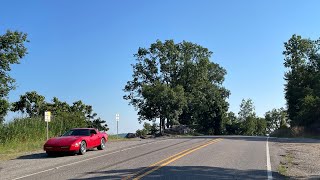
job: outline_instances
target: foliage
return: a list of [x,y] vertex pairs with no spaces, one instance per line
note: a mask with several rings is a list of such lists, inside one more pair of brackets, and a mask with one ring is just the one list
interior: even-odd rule
[[[19,101],[12,103],[12,108],[10,109],[14,112],[18,111],[23,113],[27,113],[28,117],[43,117],[45,111],[51,111],[54,116],[59,117],[65,117],[67,122],[71,117],[70,121],[72,121],[72,117],[76,117],[82,119],[85,124],[80,124],[82,125],[78,127],[93,127],[98,129],[102,131],[106,131],[110,128],[108,128],[105,120],[102,120],[99,116],[97,119],[97,113],[94,113],[92,106],[84,104],[81,100],[75,102],[70,105],[66,102],[62,102],[56,97],[53,98],[52,102],[46,102],[44,96],[40,95],[35,91],[30,92],[26,92],[25,95],[21,95]],[[69,118],[67,114],[71,115]]]
[[266,133],[267,125],[267,121],[263,118],[257,117],[255,112],[255,108],[252,100],[250,99],[247,100],[243,99],[240,105],[240,109],[238,113],[238,117],[237,118],[233,112],[229,112],[227,115],[226,132],[228,134],[249,135],[251,136],[256,135],[264,136]]
[[136,132],[137,136],[138,136],[142,137],[140,136],[152,135],[156,135],[156,133],[157,133],[159,129],[158,130],[158,125],[155,123],[150,124],[150,123],[145,122],[143,125],[143,129],[141,130],[137,130]]
[[239,121],[241,121],[242,122],[247,120],[250,116],[253,117],[255,116],[255,108],[253,104],[253,101],[250,99],[247,100],[243,99],[242,100],[242,101],[240,105],[240,110],[238,114]]
[[9,73],[11,70],[11,65],[14,64],[19,64],[21,59],[27,54],[27,49],[24,44],[29,41],[27,39],[27,34],[21,33],[23,32],[13,31],[15,32],[11,31],[8,30],[4,35],[0,35],[0,91],[0,124],[3,123],[5,115],[6,115],[9,108],[9,104],[6,99],[10,91],[14,89],[15,87],[15,80],[11,77],[10,77]]
[[294,34],[284,45],[285,49],[283,53],[285,57],[284,61],[284,65],[287,69],[285,76],[286,83],[285,86],[285,97],[287,102],[288,114],[290,121],[291,126],[320,127],[320,58],[319,50],[320,46],[320,40],[316,40],[304,39],[300,36]]
[[270,133],[280,128],[286,127],[287,125],[287,116],[286,111],[282,108],[278,109],[273,109],[270,111],[266,112],[265,117],[265,119],[267,123],[267,129],[268,133]]
[[12,103],[12,106],[11,111],[15,112],[19,111],[23,113],[25,113],[26,112],[29,116],[30,117],[42,116],[46,110],[46,106],[45,97],[41,95],[37,94],[36,90],[31,92],[26,92],[25,95],[21,95],[19,101]]
[[160,130],[175,124],[183,124],[197,127],[199,131],[215,134],[221,134],[224,128],[223,119],[228,108],[228,104],[226,101],[230,93],[222,85],[226,71],[217,64],[210,61],[212,52],[201,46],[185,41],[175,44],[173,40],[168,40],[164,42],[158,40],[157,42],[150,45],[150,48],[139,48],[138,53],[135,55],[137,63],[133,65],[133,80],[129,81],[123,90],[128,93],[123,97],[138,110],[139,120],[153,120],[160,119]]

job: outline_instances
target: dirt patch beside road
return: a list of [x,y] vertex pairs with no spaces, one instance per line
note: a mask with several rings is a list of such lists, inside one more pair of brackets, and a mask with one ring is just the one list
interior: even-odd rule
[[320,179],[320,140],[310,139],[294,139],[280,138],[270,139],[273,147],[270,149],[274,151],[272,159],[277,162],[278,166],[273,168],[279,172],[287,177],[297,179]]

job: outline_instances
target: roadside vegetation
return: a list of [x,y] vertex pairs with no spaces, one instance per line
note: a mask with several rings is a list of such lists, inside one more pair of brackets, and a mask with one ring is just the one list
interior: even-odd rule
[[[0,120],[0,157],[10,157],[20,153],[37,150],[41,149],[46,139],[46,124],[44,121],[44,111],[52,111],[52,120],[49,125],[49,137],[59,136],[69,129],[77,127],[93,127],[107,132],[108,128],[106,122],[97,116],[94,112],[92,106],[84,104],[81,100],[75,102],[70,105],[68,103],[61,101],[55,96],[51,102],[46,101],[44,96],[38,94],[36,91],[28,92],[20,96],[20,99],[16,102],[8,102],[8,96],[9,92],[15,89],[15,79],[12,78],[9,73],[13,64],[19,64],[21,59],[27,54],[27,49],[24,44],[30,41],[27,40],[27,34],[16,31],[7,31],[4,35],[0,35]],[[5,122],[5,117],[9,111],[20,113],[21,117]]]
[[[304,39],[294,34],[284,45],[284,66],[288,69],[284,76],[286,81],[285,88],[285,96],[287,103],[287,108],[273,109],[265,113],[264,117],[256,116],[254,102],[250,99],[243,99],[240,105],[240,111],[236,113],[229,111],[228,99],[231,94],[230,90],[226,89],[223,85],[227,71],[212,59],[212,52],[208,49],[197,44],[185,41],[176,44],[173,40],[167,40],[163,42],[159,40],[152,44],[147,48],[139,48],[135,55],[136,63],[132,64],[133,70],[132,80],[128,81],[124,88],[125,94],[123,98],[138,111],[139,122],[153,122],[153,124],[146,123],[144,129],[136,131],[138,135],[155,134],[163,135],[166,129],[169,129],[176,125],[184,125],[192,129],[193,134],[216,135],[262,135],[270,134],[274,136],[295,137],[318,137],[320,130],[320,67],[319,40]],[[21,96],[17,102],[8,102],[8,93],[15,89],[15,80],[9,74],[12,64],[19,64],[27,53],[26,43],[28,43],[27,34],[16,31],[7,31],[4,35],[0,35],[0,147],[1,153],[5,152],[11,148],[18,152],[32,150],[39,147],[46,139],[44,116],[44,111],[51,111],[53,116],[49,129],[50,137],[60,135],[68,129],[75,127],[94,127],[100,130],[108,131],[106,121],[98,117],[91,106],[85,104],[80,100],[71,104],[61,101],[56,97],[49,101],[35,91],[27,92]],[[5,122],[5,117],[9,111],[20,113],[21,117]]]
[[[275,109],[266,113],[266,117],[258,117],[255,112],[254,102],[250,99],[243,99],[240,105],[240,110],[237,114],[233,112],[228,111],[229,105],[227,100],[231,92],[222,85],[228,71],[212,60],[212,52],[206,48],[193,43],[184,41],[180,43],[176,43],[172,40],[162,41],[158,40],[147,48],[139,48],[135,55],[136,63],[132,64],[133,70],[133,79],[127,83],[124,89],[125,92],[124,99],[129,101],[129,104],[138,109],[139,122],[148,121],[160,123],[156,126],[161,134],[165,133],[165,129],[171,128],[176,125],[185,125],[189,127],[196,133],[211,135],[229,134],[248,135],[265,135],[278,128],[283,124],[287,123],[286,116],[278,117],[278,114],[285,115],[285,109]],[[139,130],[138,135],[147,131]]]
[[[265,117],[258,117],[255,112],[254,102],[250,99],[243,99],[240,105],[240,110],[237,114],[228,110],[229,105],[227,100],[231,92],[222,85],[228,71],[212,60],[212,52],[206,48],[193,43],[184,41],[176,44],[173,40],[167,40],[163,42],[159,40],[152,44],[147,48],[139,48],[135,55],[136,63],[132,64],[133,70],[133,79],[126,84],[124,99],[137,109],[140,122],[146,121],[159,122],[158,128],[161,135],[167,129],[177,125],[186,125],[191,128],[197,133],[212,135],[228,134],[247,135],[265,135],[297,137],[318,137],[320,133],[320,69],[319,40],[304,39],[294,34],[284,45],[284,66],[288,69],[284,76],[286,81],[285,88],[285,97],[287,101],[287,108],[273,109],[265,113]],[[144,133],[147,131],[140,130],[136,133]]]

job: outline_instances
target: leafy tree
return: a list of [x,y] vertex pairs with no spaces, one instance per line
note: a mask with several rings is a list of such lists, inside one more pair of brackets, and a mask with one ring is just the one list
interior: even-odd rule
[[267,125],[267,121],[263,118],[256,118],[256,130],[255,135],[263,136],[266,135]]
[[284,65],[287,69],[285,76],[286,83],[285,86],[285,97],[287,101],[288,115],[292,126],[303,126],[307,127],[316,126],[320,127],[320,56],[319,52],[320,44],[320,40],[315,40],[305,39],[297,35],[293,35],[284,45],[285,49],[283,53],[285,57],[284,61]]
[[241,124],[241,133],[245,135],[265,135],[266,133],[267,124],[265,119],[264,118],[260,118],[256,116],[255,109],[253,102],[251,99],[245,100],[243,99],[240,105],[240,110],[238,114],[239,115],[238,118]]
[[136,132],[137,136],[145,136],[149,134],[153,135],[157,135],[156,134],[158,131],[157,125],[154,121],[152,124],[145,122],[144,121],[143,128],[142,130],[137,130]]
[[47,103],[47,110],[52,112],[53,114],[57,114],[63,112],[71,112],[71,108],[69,104],[65,102],[60,101],[57,97],[55,97],[53,98],[51,103]]
[[266,112],[265,117],[265,118],[267,125],[267,129],[268,133],[270,133],[282,127],[285,127],[287,123],[287,116],[286,111],[282,108],[278,109],[273,109],[270,111]]
[[240,110],[238,114],[238,118],[240,122],[246,121],[251,115],[251,117],[255,117],[255,108],[253,104],[253,101],[250,99],[247,100],[243,99],[242,100],[242,101],[240,105]]
[[9,92],[15,88],[15,80],[11,77],[10,77],[9,73],[11,70],[11,65],[14,64],[19,64],[21,59],[27,54],[27,48],[25,47],[25,43],[28,42],[27,38],[27,34],[21,33],[23,32],[14,31],[10,31],[8,30],[4,35],[0,35],[0,82],[1,80],[0,87],[0,125],[4,120],[4,118],[9,108],[9,104],[6,98],[7,98]]
[[178,120],[179,115],[182,113],[182,109],[185,104],[184,93],[183,89],[180,85],[174,88],[170,88],[166,85],[161,84],[157,83],[152,86],[147,86],[149,85],[144,86],[142,90],[142,94],[145,98],[145,103],[141,105],[140,110],[138,114],[140,120],[150,120],[160,118],[160,128],[164,126],[166,118],[168,120],[167,127],[174,124],[174,122]]
[[[150,48],[139,48],[138,52],[135,56],[137,61],[133,66],[133,80],[129,81],[123,90],[128,93],[123,97],[138,110],[139,120],[151,120],[160,119],[160,131],[165,128],[165,125],[169,126],[177,123],[196,126],[203,131],[218,133],[222,132],[223,126],[223,118],[227,110],[228,106],[226,99],[229,95],[229,91],[222,87],[226,71],[217,64],[210,61],[211,53],[208,49],[192,43],[184,41],[181,43],[175,44],[173,40],[168,40],[164,42],[158,41],[150,45]],[[202,105],[201,109],[198,105]]]
[[33,92],[26,92],[25,95],[21,95],[19,101],[12,103],[12,109],[10,109],[14,112],[20,111],[20,112],[24,113],[26,112],[29,116],[30,117],[43,116],[45,111],[46,111],[46,107],[47,105],[45,101],[45,97],[41,95],[40,95],[35,91],[31,91]]
[[99,116],[99,118],[92,120],[92,121],[89,126],[97,129],[101,131],[108,131],[109,129],[107,125],[105,120],[102,120]]
[[257,124],[256,117],[254,116],[249,116],[245,118],[247,119],[246,120],[242,122],[242,126],[243,134],[246,135],[252,136],[256,134],[256,130]]
[[237,117],[236,117],[235,113],[231,112],[229,112],[228,114],[227,112],[226,121],[226,132],[227,134],[236,135],[236,134],[238,135],[242,133],[241,124]]

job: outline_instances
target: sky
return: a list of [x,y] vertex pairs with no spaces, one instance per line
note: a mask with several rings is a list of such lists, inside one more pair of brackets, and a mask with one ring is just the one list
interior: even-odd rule
[[[40,94],[45,96],[47,101],[51,101],[53,97],[57,97],[62,101],[70,103],[81,99],[85,104],[92,105],[94,110],[102,119],[106,120],[112,134],[116,133],[115,113],[120,113],[119,133],[134,132],[142,126],[138,123],[137,111],[122,98],[124,94],[123,89],[127,81],[132,80],[132,69],[131,64],[135,63],[134,55],[140,47],[148,47],[157,40],[163,40],[173,39],[177,44],[183,40],[195,43],[207,48],[213,52],[211,61],[219,64],[227,70],[224,86],[232,92],[228,100],[230,105],[229,110],[237,113],[242,99],[252,98],[258,116],[264,116],[265,112],[275,108],[285,107],[283,74],[286,70],[283,66],[283,44],[295,33],[305,38],[318,39],[320,35],[320,26],[318,22],[320,18],[320,1],[314,0],[305,1],[301,0],[271,0],[267,1],[245,0],[240,1],[232,0],[200,0],[196,1],[186,0],[170,0],[152,1],[148,0],[124,1],[115,0],[105,1],[62,0],[48,1],[23,1],[13,0],[7,1],[1,0],[0,21],[0,34],[4,34],[8,30],[17,30],[27,33],[30,41],[27,45],[28,55],[21,60],[21,64],[13,65],[10,74],[16,80],[17,88],[8,95],[11,102],[17,101],[21,95],[28,91],[36,91]],[[7,118],[7,122],[18,115],[10,113]]]

